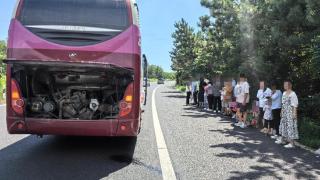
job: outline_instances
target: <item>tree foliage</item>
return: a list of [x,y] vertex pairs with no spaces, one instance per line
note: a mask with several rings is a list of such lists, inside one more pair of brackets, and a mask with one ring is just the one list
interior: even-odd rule
[[155,65],[149,65],[148,68],[148,78],[152,79],[165,78],[163,79],[174,80],[175,78],[175,73],[173,72],[165,72],[162,67]]
[[195,38],[194,29],[189,26],[187,22],[183,19],[181,19],[181,20],[175,23],[174,25],[176,29],[172,36],[174,40],[173,45],[174,43],[174,47],[170,53],[171,58],[172,62],[172,70],[176,71],[177,82],[178,84],[183,80],[189,77],[194,71],[194,65],[193,67],[194,61],[196,56],[195,55],[194,49],[195,45]]
[[163,78],[164,74],[164,69],[163,71],[162,67],[155,65],[149,65],[148,68],[148,78],[154,78],[152,79],[159,78]]
[[6,57],[6,42],[4,41],[0,41],[0,69],[1,77],[4,73],[5,67],[5,63],[4,65],[3,61]]
[[6,42],[4,41],[0,41],[0,101],[3,98],[2,93],[5,88],[5,63],[4,65],[3,61],[6,57]]

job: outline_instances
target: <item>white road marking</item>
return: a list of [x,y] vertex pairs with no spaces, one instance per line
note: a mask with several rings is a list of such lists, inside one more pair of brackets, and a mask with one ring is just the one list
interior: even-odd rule
[[164,180],[176,180],[176,176],[170,159],[168,151],[163,134],[161,128],[156,107],[155,98],[156,90],[160,87],[158,87],[154,89],[152,95],[152,109],[153,121],[155,132],[156,139],[161,168],[162,170],[162,175]]

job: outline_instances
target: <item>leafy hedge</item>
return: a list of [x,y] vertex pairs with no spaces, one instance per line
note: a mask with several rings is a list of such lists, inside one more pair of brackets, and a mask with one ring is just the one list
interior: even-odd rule
[[320,112],[318,107],[320,107],[320,94],[315,94],[317,95],[310,96],[306,98],[302,98],[300,99],[299,108],[299,114],[303,117],[307,117],[311,119],[316,120],[316,124],[317,122],[320,126]]
[[320,94],[319,94],[305,98],[300,99],[299,108],[299,115],[300,117],[298,122],[299,124],[300,142],[305,145],[316,149],[320,147],[320,112],[318,108],[319,106],[320,108]]
[[181,85],[177,85],[179,86],[176,86],[176,89],[182,92],[185,92],[186,91],[186,87]]
[[3,100],[3,93],[2,95],[4,88],[5,90],[6,83],[5,76],[0,76],[0,100]]
[[304,118],[299,120],[299,129],[300,137],[299,142],[303,144],[312,148],[316,149],[320,148],[320,126],[312,119]]

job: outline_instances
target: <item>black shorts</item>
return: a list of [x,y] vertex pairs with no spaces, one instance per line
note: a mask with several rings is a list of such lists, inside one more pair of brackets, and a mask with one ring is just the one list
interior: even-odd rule
[[237,103],[237,107],[239,108],[241,113],[247,112],[248,108],[248,103],[244,105],[241,103]]

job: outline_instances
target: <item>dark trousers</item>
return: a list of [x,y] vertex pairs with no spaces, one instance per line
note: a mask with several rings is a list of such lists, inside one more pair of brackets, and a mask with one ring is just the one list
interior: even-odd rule
[[190,91],[187,91],[186,101],[186,105],[189,105],[190,102],[188,101],[190,101],[191,93]]
[[274,121],[273,126],[274,124],[274,129],[276,130],[276,134],[279,135],[279,128],[281,119],[280,115],[281,113],[281,109],[274,109],[273,111],[272,109],[273,121]]
[[198,91],[195,91],[193,94],[193,100],[194,104],[198,104],[197,98],[198,96]]
[[213,109],[213,96],[214,95],[210,94],[207,96],[208,104],[209,109]]
[[264,114],[263,108],[259,108],[259,114],[258,121],[257,126],[258,124],[258,128],[262,129],[264,126],[263,120],[264,122],[263,118]]
[[264,127],[266,128],[270,127],[268,128],[274,128],[274,120],[265,120]]
[[198,94],[198,100],[199,104],[198,102],[198,107],[201,107],[202,108],[204,104],[204,92],[203,91],[199,91]]
[[222,107],[221,106],[221,97],[219,96],[214,96],[213,99],[213,110],[220,111],[221,111]]

